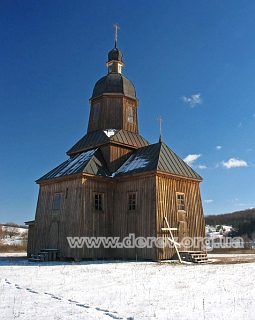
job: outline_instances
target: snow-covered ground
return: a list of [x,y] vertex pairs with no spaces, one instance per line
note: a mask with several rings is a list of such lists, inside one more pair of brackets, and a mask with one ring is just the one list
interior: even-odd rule
[[176,263],[131,262],[98,261],[82,262],[78,263],[58,262],[36,264],[27,262],[21,255],[0,254],[0,319],[69,319],[165,319],[181,319],[234,319],[255,319],[255,263],[234,264],[180,265]]
[[7,234],[2,238],[0,238],[0,245],[17,245],[15,246],[23,245],[24,242],[27,237],[28,233],[28,229],[26,228],[22,228],[14,226],[0,225],[1,230]]

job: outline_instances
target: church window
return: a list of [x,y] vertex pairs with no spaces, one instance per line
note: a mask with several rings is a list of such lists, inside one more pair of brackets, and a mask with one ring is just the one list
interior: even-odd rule
[[177,201],[178,211],[185,211],[185,203],[184,194],[182,193],[177,193]]
[[54,211],[56,211],[60,210],[61,199],[61,195],[60,193],[56,193],[54,196]]
[[98,121],[99,117],[100,107],[100,105],[98,104],[94,106],[93,117],[93,121]]
[[119,63],[118,66],[118,73],[120,73],[121,75],[122,71],[122,67]]
[[101,193],[94,193],[94,209],[97,211],[102,211],[103,209],[103,194]]
[[136,210],[137,206],[137,193],[135,192],[129,192],[128,195],[128,210]]
[[111,73],[112,71],[112,64],[109,64],[108,67],[108,72]]
[[132,122],[133,123],[134,122],[133,109],[131,106],[128,106],[128,122]]

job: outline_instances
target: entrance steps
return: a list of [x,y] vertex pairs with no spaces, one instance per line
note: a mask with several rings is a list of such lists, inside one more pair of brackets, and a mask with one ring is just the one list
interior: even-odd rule
[[58,249],[42,249],[41,251],[36,254],[32,254],[30,258],[28,260],[31,262],[41,262],[52,261],[56,261],[57,259],[57,257]]
[[207,253],[202,251],[179,251],[179,253],[181,257],[182,261],[190,262],[199,264],[203,264],[208,263],[208,260]]

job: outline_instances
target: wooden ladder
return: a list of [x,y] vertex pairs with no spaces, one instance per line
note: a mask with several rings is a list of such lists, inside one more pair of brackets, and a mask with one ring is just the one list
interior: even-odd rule
[[183,262],[182,260],[177,246],[181,246],[180,245],[179,243],[175,241],[173,236],[172,231],[175,231],[179,229],[177,228],[171,228],[166,217],[164,217],[164,221],[166,222],[167,228],[161,228],[162,231],[169,231],[170,235],[170,239],[168,236],[168,240],[173,244],[175,249],[180,263],[184,263]]

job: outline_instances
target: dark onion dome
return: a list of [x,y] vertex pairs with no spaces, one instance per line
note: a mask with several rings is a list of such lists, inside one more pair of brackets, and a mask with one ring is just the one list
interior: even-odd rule
[[122,62],[123,60],[123,55],[121,51],[117,48],[116,47],[112,49],[108,54],[108,62],[113,60]]
[[125,95],[131,98],[136,99],[136,95],[135,88],[132,82],[121,74],[117,73],[110,73],[106,76],[105,76],[98,80],[94,87],[92,97],[93,98],[100,96],[103,94],[112,93],[120,93]]

